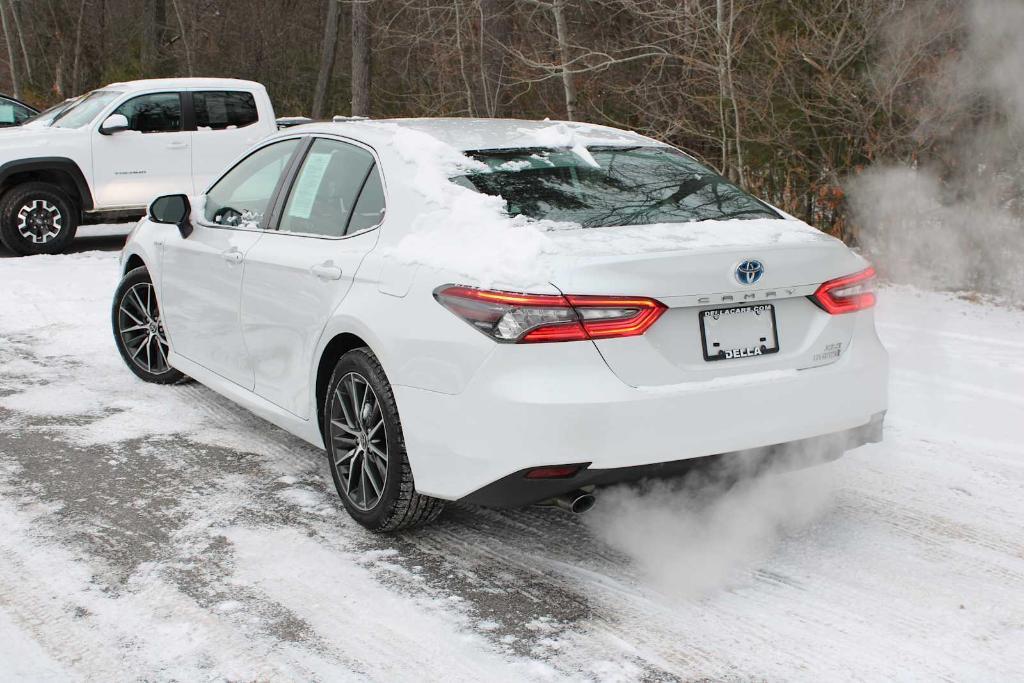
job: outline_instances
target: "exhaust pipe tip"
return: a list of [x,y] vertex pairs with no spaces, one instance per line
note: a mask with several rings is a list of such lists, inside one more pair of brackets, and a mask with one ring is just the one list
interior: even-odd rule
[[593,508],[596,502],[594,494],[582,492],[570,502],[570,511],[575,514],[581,514],[586,512]]
[[547,502],[546,504],[558,507],[574,514],[582,514],[592,509],[596,502],[595,496],[591,493],[581,490],[577,490],[557,497]]

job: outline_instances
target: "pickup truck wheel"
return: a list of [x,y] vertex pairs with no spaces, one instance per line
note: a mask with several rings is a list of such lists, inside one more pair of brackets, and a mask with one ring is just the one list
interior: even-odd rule
[[34,182],[17,186],[7,192],[0,201],[0,240],[6,247],[17,255],[52,254],[60,253],[66,249],[74,238],[78,225],[80,212],[74,201],[57,186],[46,183]]

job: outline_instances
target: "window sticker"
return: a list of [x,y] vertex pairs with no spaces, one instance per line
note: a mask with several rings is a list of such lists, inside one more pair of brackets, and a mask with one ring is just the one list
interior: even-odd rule
[[15,123],[15,113],[13,105],[0,103],[0,124],[11,124]]
[[332,153],[311,153],[307,158],[295,187],[291,200],[291,207],[288,213],[290,217],[309,219],[318,192],[327,167],[332,157]]

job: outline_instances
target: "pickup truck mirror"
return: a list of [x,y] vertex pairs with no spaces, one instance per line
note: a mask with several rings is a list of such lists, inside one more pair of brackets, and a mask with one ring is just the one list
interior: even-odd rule
[[182,238],[186,238],[194,231],[190,219],[191,207],[188,197],[183,194],[161,196],[154,200],[149,208],[149,219],[156,223],[177,225]]
[[110,135],[115,133],[124,131],[129,129],[129,123],[127,118],[121,114],[112,114],[104,120],[100,127],[100,133],[106,135]]

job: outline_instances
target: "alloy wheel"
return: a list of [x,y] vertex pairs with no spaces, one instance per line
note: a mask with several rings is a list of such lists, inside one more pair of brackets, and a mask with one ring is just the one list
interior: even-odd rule
[[22,236],[36,244],[44,244],[56,238],[63,228],[63,217],[58,207],[48,201],[41,199],[27,201],[19,210],[16,217],[16,226],[18,231]]
[[128,353],[129,359],[139,368],[151,374],[158,375],[170,370],[167,355],[169,348],[164,331],[156,298],[152,285],[146,281],[134,285],[126,291],[119,304],[118,317],[118,331]]
[[366,511],[373,509],[381,499],[387,480],[389,462],[386,426],[379,399],[365,377],[357,372],[350,372],[343,377],[336,387],[331,402],[329,435],[333,445],[332,462],[337,471],[339,481],[349,502],[359,510]]

